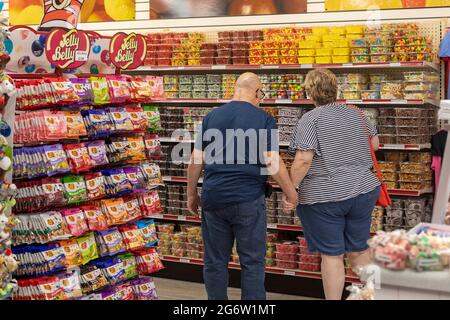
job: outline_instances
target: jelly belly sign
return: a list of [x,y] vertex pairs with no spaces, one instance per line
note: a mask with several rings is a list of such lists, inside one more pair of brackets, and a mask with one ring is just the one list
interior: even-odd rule
[[112,37],[110,44],[110,58],[112,63],[118,68],[123,70],[130,69],[135,69],[141,65],[144,61],[146,56],[146,49],[147,51],[146,42],[144,36],[138,34],[132,33],[128,35],[124,33],[117,33]]
[[68,31],[61,29],[56,29],[49,34],[45,44],[45,50],[48,61],[54,65],[62,69],[75,69],[83,65],[87,61],[90,50],[90,40],[88,36],[85,32],[74,29]]

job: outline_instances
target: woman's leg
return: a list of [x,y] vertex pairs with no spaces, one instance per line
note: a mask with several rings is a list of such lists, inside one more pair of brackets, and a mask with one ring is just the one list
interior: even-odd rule
[[325,296],[326,300],[341,300],[344,287],[345,283],[345,269],[344,264],[343,255],[335,256],[329,256],[321,254],[322,260],[321,267],[322,279]]
[[350,261],[353,270],[358,274],[359,274],[360,267],[361,268],[371,263],[372,261],[369,250],[363,250],[365,251],[357,252],[350,252],[346,254],[347,257]]

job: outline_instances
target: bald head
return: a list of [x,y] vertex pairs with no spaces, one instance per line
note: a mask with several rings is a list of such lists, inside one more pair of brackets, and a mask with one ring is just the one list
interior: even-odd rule
[[249,72],[243,74],[237,79],[235,87],[235,93],[234,100],[246,101],[258,107],[262,99],[260,92],[262,88],[262,84],[259,78],[256,74]]

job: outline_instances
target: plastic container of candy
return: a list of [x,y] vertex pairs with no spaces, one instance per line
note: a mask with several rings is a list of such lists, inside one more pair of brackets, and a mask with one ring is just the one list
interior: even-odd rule
[[364,100],[377,100],[381,98],[380,91],[374,90],[362,90],[361,93],[361,98]]
[[418,108],[395,108],[391,110],[393,110],[396,117],[410,117],[414,118],[427,117],[428,115],[428,113],[426,109]]
[[332,58],[332,62],[337,64],[340,63],[350,63],[350,56],[348,55],[333,55]]
[[276,215],[267,215],[267,223],[277,223],[278,220],[276,219],[278,219]]
[[373,55],[377,55],[381,54],[385,55],[390,53],[391,50],[390,47],[384,46],[371,46],[370,49],[370,54]]
[[352,53],[351,58],[351,62],[354,63],[369,63],[370,61],[370,55],[353,55]]
[[398,174],[393,172],[382,172],[383,181],[392,181],[394,182],[398,180]]
[[399,181],[399,186],[401,190],[421,190],[428,187],[427,183],[424,181],[417,182],[411,181]]
[[289,216],[290,217],[286,217],[278,216],[277,221],[279,224],[288,225],[293,225],[293,218]]
[[344,99],[349,100],[356,100],[361,99],[361,92],[359,91],[343,91],[343,95]]
[[283,241],[285,242],[277,243],[275,244],[277,252],[293,254],[297,254],[298,253],[298,249],[299,247],[297,242],[289,241]]
[[315,57],[299,57],[298,59],[298,63],[301,64],[314,64],[316,62]]
[[391,190],[392,189],[398,189],[398,183],[393,181],[388,181],[384,182],[384,183],[387,189]]
[[388,62],[390,61],[390,57],[389,54],[371,54],[370,57],[370,62],[373,63],[383,63]]
[[292,254],[280,252],[275,252],[275,256],[277,260],[290,261],[298,261],[298,254]]
[[389,172],[396,173],[398,168],[397,169],[398,165],[396,162],[383,161],[379,161],[378,164],[379,164],[379,168],[381,172]]
[[404,93],[404,99],[417,100],[436,99],[437,97],[437,91],[409,91],[405,90]]
[[303,271],[316,272],[320,272],[321,268],[320,264],[312,263],[299,263],[299,269]]
[[279,59],[281,64],[296,64],[298,59],[297,56],[280,56]]
[[389,126],[379,125],[378,128],[379,133],[385,135],[393,135],[397,134],[397,130],[396,126]]
[[430,167],[427,163],[413,162],[402,162],[404,163],[400,163],[400,171],[401,173],[405,173],[420,174],[424,172],[430,171]]
[[367,40],[363,39],[353,39],[351,42],[351,47],[361,47],[365,48],[368,47],[369,44]]
[[299,262],[302,263],[320,264],[321,260],[321,258],[320,254],[300,254],[299,257]]
[[392,151],[388,151],[390,152],[384,152],[384,157],[386,161],[391,162],[404,162],[408,160],[408,154],[404,152]]
[[301,57],[310,57],[315,56],[316,52],[316,50],[314,49],[301,49],[299,50],[298,51],[298,56]]
[[299,268],[299,264],[298,262],[290,261],[279,260],[275,259],[275,264],[277,268],[286,269],[297,269]]
[[398,135],[397,138],[397,143],[400,144],[421,144],[430,143],[431,139],[430,135],[413,135],[415,136],[407,135]]
[[329,56],[316,56],[316,58],[315,59],[317,64],[331,64],[332,62],[332,57],[331,55]]
[[428,127],[412,126],[398,126],[397,129],[397,134],[400,135],[422,135],[429,134],[429,130]]
[[439,76],[438,74],[434,72],[417,71],[415,72],[404,72],[403,74],[406,81],[421,81],[438,82],[439,80]]
[[355,48],[351,48],[350,53],[353,56],[365,55],[369,55],[370,51],[368,47],[353,47]]

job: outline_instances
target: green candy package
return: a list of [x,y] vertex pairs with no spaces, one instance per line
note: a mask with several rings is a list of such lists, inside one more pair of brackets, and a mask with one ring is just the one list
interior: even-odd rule
[[143,107],[145,117],[147,120],[147,126],[148,130],[152,130],[153,131],[157,130],[161,130],[160,114],[159,109],[158,107],[146,106]]
[[136,259],[134,255],[132,253],[126,252],[128,253],[123,253],[118,255],[117,257],[122,260],[124,269],[125,271],[125,275],[126,279],[130,279],[134,278],[138,276],[137,265]]
[[93,102],[95,105],[99,105],[106,104],[110,103],[110,98],[108,84],[107,79],[103,77],[91,77],[90,79],[93,96]]
[[64,195],[66,199],[69,204],[73,203],[77,203],[88,200],[87,190],[86,188],[85,181],[83,176],[66,176],[61,179],[64,187]]
[[91,232],[86,235],[81,237],[79,237],[76,239],[80,248],[82,257],[83,259],[83,265],[99,257],[98,252],[97,244],[96,243],[94,233]]

